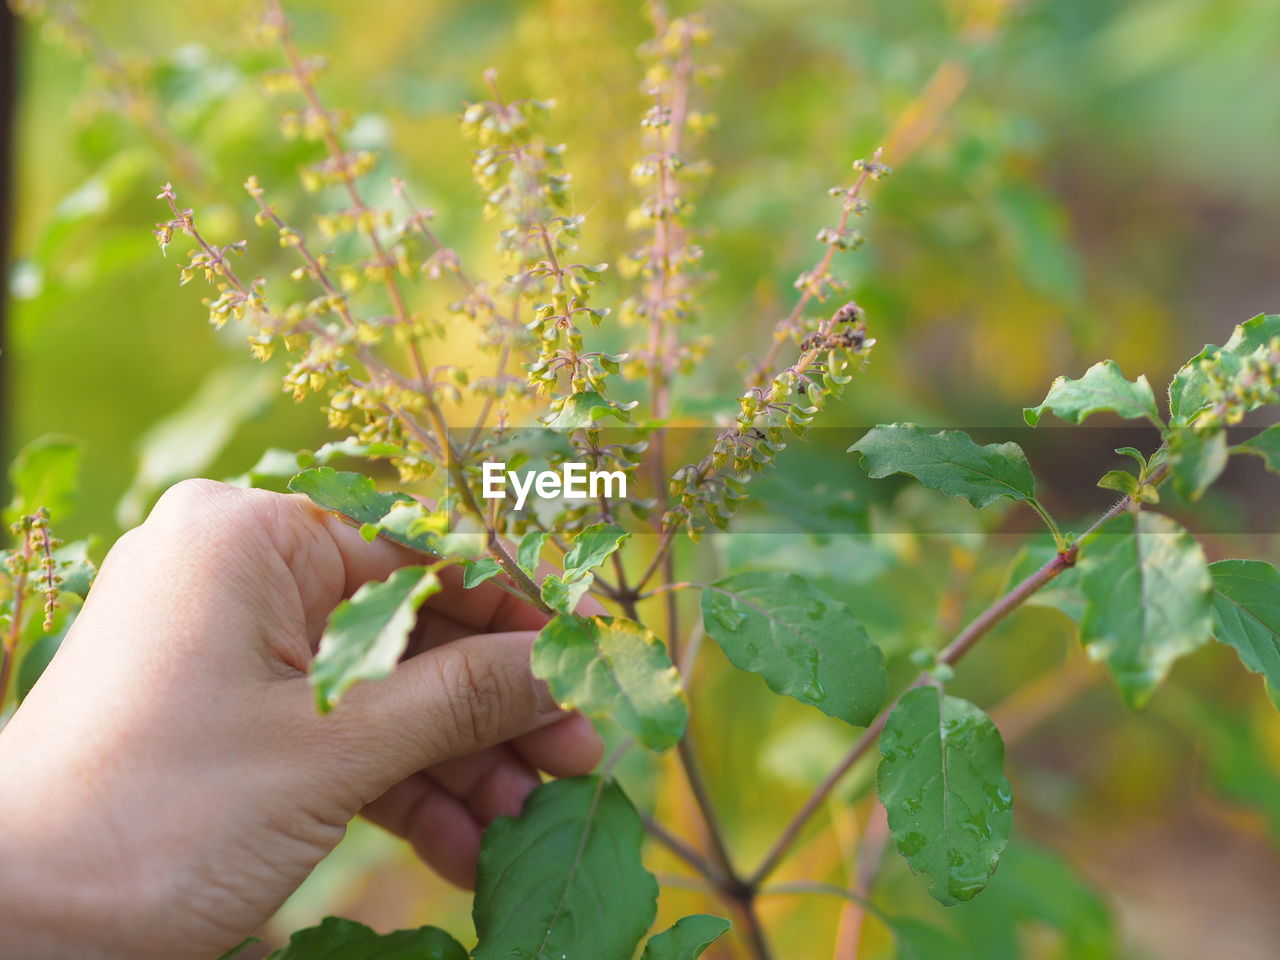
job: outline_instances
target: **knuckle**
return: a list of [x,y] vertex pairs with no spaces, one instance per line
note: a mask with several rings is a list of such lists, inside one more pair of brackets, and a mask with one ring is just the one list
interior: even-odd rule
[[229,500],[239,491],[228,485],[212,480],[196,478],[183,480],[170,486],[160,497],[151,513],[151,517],[167,518],[171,516],[186,517],[198,512],[211,505]]
[[215,538],[234,538],[269,524],[275,512],[273,502],[279,496],[266,491],[248,490],[208,479],[187,479],[170,486],[159,499],[148,517],[144,527],[169,531],[201,531]]
[[505,711],[506,692],[499,676],[467,647],[452,648],[445,646],[436,651],[436,667],[440,684],[446,698],[446,736],[449,747],[464,751],[495,742],[501,738]]

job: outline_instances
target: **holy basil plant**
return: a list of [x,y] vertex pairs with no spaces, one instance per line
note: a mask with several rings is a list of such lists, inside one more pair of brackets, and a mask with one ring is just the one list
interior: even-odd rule
[[[1026,452],[1015,442],[978,443],[963,431],[889,422],[864,432],[819,485],[879,490],[912,483],[957,500],[956,510],[1019,511],[1049,533],[1029,541],[1018,576],[967,624],[921,627],[920,602],[866,588],[876,569],[923,581],[918,555],[891,534],[887,546],[786,533],[757,551],[704,543],[706,535],[740,528],[762,477],[819,422],[874,350],[867,316],[833,266],[864,240],[856,227],[887,168],[878,150],[829,191],[836,208],[790,304],[743,366],[742,387],[716,411],[716,427],[686,455],[663,430],[700,412],[679,380],[715,355],[699,335],[702,249],[691,218],[706,165],[696,157],[698,136],[715,125],[705,109],[704,19],[670,16],[661,0],[646,4],[655,35],[644,48],[643,142],[629,172],[640,189],[632,216],[598,235],[632,238],[604,261],[572,201],[566,153],[544,124],[552,102],[512,96],[492,71],[460,119],[474,150],[475,205],[493,224],[499,262],[485,272],[451,247],[407,180],[381,176],[367,136],[323,100],[319,59],[302,55],[280,3],[269,0],[254,36],[275,43],[282,63],[268,75],[312,199],[292,204],[287,186],[248,175],[242,204],[268,233],[269,253],[210,241],[173,184],[161,188],[160,247],[182,244],[181,281],[207,281],[209,320],[243,327],[255,357],[281,360],[285,392],[320,405],[339,438],[315,451],[269,450],[235,482],[291,492],[418,557],[380,582],[365,583],[333,611],[309,668],[318,711],[342,711],[344,695],[397,669],[424,609],[441,590],[504,590],[543,615],[531,666],[559,703],[600,723],[610,756],[595,775],[541,783],[519,813],[486,828],[469,932],[416,928],[387,934],[333,917],[294,935],[275,960],[398,958],[449,960],[691,960],[702,955],[791,956],[764,898],[833,894],[882,921],[905,957],[962,957],[951,930],[878,906],[875,817],[868,817],[850,870],[843,808],[874,789],[883,810],[883,834],[934,900],[955,907],[989,888],[1009,850],[1014,885],[1047,876],[1051,890],[1008,907],[1080,945],[1100,907],[1061,862],[1010,841],[1016,802],[998,724],[954,687],[958,662],[1025,603],[1052,605],[1074,619],[1080,642],[1131,709],[1148,705],[1179,659],[1217,639],[1274,688],[1280,685],[1280,572],[1262,559],[1208,560],[1205,549],[1161,503],[1170,489],[1184,508],[1203,498],[1235,455],[1247,454],[1280,473],[1280,427],[1233,443],[1226,429],[1278,397],[1280,316],[1257,316],[1183,365],[1161,401],[1144,375],[1131,380],[1111,359],[1053,382],[1043,400],[1022,413],[1030,428],[1052,417],[1076,425],[1102,414],[1159,431],[1152,450],[1123,447],[1098,483],[1119,499],[1085,526],[1053,517]],[[91,577],[84,545],[60,545],[50,531],[70,505],[77,445],[54,437],[25,451],[12,471],[15,499],[6,512],[18,545],[4,555],[0,701],[21,697],[47,662]],[[589,469],[641,493],[508,497],[489,489],[493,463],[507,472]],[[783,745],[741,760],[736,722],[762,731],[775,716],[806,719],[831,747],[816,758]],[[696,668],[714,655],[753,698],[749,717],[718,716]],[[759,842],[787,795],[753,787],[772,762],[801,772],[808,796]],[[832,813],[844,826],[820,835],[821,869],[779,884],[777,872]],[[753,784],[727,819],[710,771],[733,765]],[[675,770],[680,811],[656,803],[652,782]],[[691,886],[728,918],[673,909]]]

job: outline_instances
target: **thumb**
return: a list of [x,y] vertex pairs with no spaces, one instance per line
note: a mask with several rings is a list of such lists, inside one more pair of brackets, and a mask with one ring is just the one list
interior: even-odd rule
[[565,716],[543,682],[532,676],[530,658],[535,631],[473,635],[427,650],[401,663],[388,678],[354,687],[330,717],[316,719],[321,723],[335,721],[333,745],[342,745],[340,762],[347,766],[351,784],[362,791],[361,803],[374,799],[392,785],[417,772],[442,761],[490,747],[549,724]]

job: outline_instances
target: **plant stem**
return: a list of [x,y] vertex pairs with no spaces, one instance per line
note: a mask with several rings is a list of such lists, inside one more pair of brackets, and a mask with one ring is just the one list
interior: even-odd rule
[[1052,535],[1054,539],[1056,549],[1060,552],[1066,549],[1067,545],[1057,524],[1045,508],[1041,505],[1037,499],[1033,498],[1027,501],[1045,523]]
[[30,530],[23,534],[22,564],[14,582],[14,591],[8,629],[0,645],[0,653],[3,657],[3,662],[0,666],[0,709],[4,705],[16,656],[16,651],[21,635],[29,568],[33,554]]
[[[1068,550],[1059,553],[997,600],[979,615],[938,654],[937,663],[954,665],[1003,619],[1051,581],[1075,564],[1081,543],[1108,521],[1131,507],[1135,502],[1125,496],[1102,514],[1075,542]],[[748,881],[749,885],[757,889],[778,867],[798,838],[804,827],[825,801],[848,771],[858,762],[876,741],[899,698],[895,698],[871,723],[845,756],[820,784],[788,824]],[[1152,476],[1152,482],[1158,485],[1168,473],[1163,469]],[[929,675],[922,672],[912,684],[912,688],[926,682]]]
[[687,864],[713,885],[717,892],[724,891],[727,879],[718,867],[691,846],[673,834],[651,817],[646,815],[642,817],[647,832],[676,856]]
[[714,862],[730,882],[735,882],[739,879],[733,866],[726,841],[692,742],[691,734],[687,731],[677,745],[677,753],[699,811],[704,822],[711,845]]
[[745,936],[748,946],[756,960],[772,960],[773,954],[765,934],[762,922],[759,917],[754,895],[740,903],[738,910],[742,924],[745,929]]

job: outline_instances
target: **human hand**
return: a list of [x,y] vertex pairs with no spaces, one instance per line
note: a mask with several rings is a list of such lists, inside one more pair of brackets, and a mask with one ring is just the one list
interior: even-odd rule
[[472,884],[483,826],[499,815],[517,813],[542,770],[560,777],[588,772],[600,758],[600,741],[585,719],[562,713],[529,669],[529,648],[542,615],[492,584],[464,591],[454,570],[442,571],[445,589],[426,603],[405,659],[389,679],[354,687],[332,714],[318,717],[305,673],[330,611],[359,585],[422,558],[383,539],[367,544],[355,529],[300,498],[191,480],[166,492],[144,524],[122,537],[105,560],[95,586],[56,658],[0,735],[0,955],[208,959],[239,942],[266,920],[340,839],[357,812],[408,839],[424,860],[457,885]]

